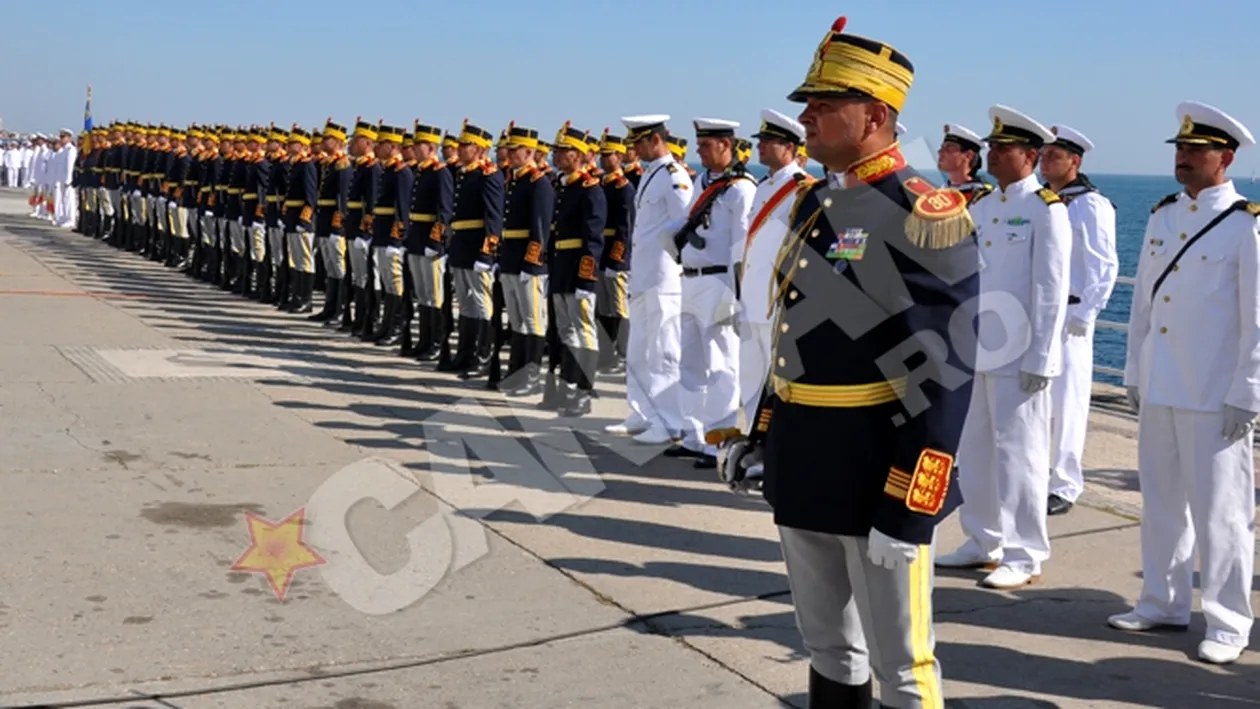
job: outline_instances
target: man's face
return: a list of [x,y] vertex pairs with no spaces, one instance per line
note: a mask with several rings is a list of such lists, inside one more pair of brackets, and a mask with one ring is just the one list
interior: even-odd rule
[[702,137],[697,140],[697,152],[704,167],[710,170],[717,170],[725,168],[732,160],[732,145],[730,139],[722,138]]
[[466,165],[471,163],[479,159],[482,153],[480,147],[472,143],[461,143],[457,149],[457,153],[460,163]]
[[988,172],[996,178],[1003,181],[1010,182],[1016,181],[1031,173],[1033,163],[1037,154],[1037,149],[1025,144],[1015,143],[998,143],[990,142],[987,160]]
[[1213,184],[1216,176],[1221,174],[1233,161],[1234,151],[1207,145],[1180,143],[1176,145],[1174,174],[1177,181],[1184,186],[1199,187]]
[[621,168],[622,164],[622,158],[620,154],[613,152],[601,153],[600,158],[600,167],[607,172],[613,172]]
[[948,173],[966,169],[970,166],[972,157],[971,151],[965,151],[958,144],[951,141],[944,141],[938,150],[937,168],[941,171]]
[[509,159],[510,149],[506,147],[498,147],[496,150],[496,158],[497,162],[501,164]]
[[858,98],[836,97],[809,98],[799,118],[806,131],[806,146],[811,157],[834,170],[843,170],[861,157],[858,152],[862,143],[881,122],[888,120],[887,111],[880,103]]
[[625,161],[628,163],[633,163],[638,160],[638,155],[637,150],[633,147],[628,147],[625,157]]
[[554,160],[557,169],[563,172],[572,172],[580,168],[584,160],[583,152],[570,148],[557,148],[554,153]]
[[436,151],[436,147],[433,143],[424,142],[422,143],[417,143],[414,147],[414,151],[415,159],[420,162],[426,161],[432,158]]
[[795,151],[795,146],[779,139],[773,138],[762,138],[757,141],[758,160],[760,164],[768,166],[781,167],[788,164]]
[[455,146],[443,145],[441,149],[443,160],[448,162],[458,156],[459,152],[458,147]]
[[1054,145],[1046,145],[1041,149],[1040,171],[1046,180],[1055,182],[1067,178],[1075,166],[1079,166],[1080,157],[1060,146]]
[[293,141],[289,143],[288,142],[287,151],[290,156],[296,156],[302,153],[304,148],[303,144],[297,141]]
[[514,169],[519,169],[532,164],[534,151],[527,147],[518,146],[507,149],[507,159],[510,165]]

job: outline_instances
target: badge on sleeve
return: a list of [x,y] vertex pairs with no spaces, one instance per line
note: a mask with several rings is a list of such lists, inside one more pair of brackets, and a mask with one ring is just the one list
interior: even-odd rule
[[861,260],[866,249],[869,234],[859,227],[845,229],[843,232],[837,234],[836,240],[828,249],[825,255],[827,259]]

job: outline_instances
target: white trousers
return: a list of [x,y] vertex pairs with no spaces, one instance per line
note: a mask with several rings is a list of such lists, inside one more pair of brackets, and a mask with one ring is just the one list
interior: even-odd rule
[[55,183],[54,223],[59,226],[73,226],[77,220],[78,200],[78,190],[67,183]]
[[1047,527],[1047,502],[1049,474],[1049,422],[1050,394],[1047,388],[1032,394],[1022,391],[1018,377],[976,374],[970,408],[961,436],[959,454],[959,481],[964,502],[960,510],[960,520],[968,541],[965,548],[974,554],[1001,561],[1027,573],[1040,574],[1040,565],[1051,556]]
[[1064,332],[1063,341],[1063,372],[1050,383],[1052,405],[1051,416],[1051,467],[1049,493],[1074,503],[1084,489],[1082,461],[1086,440],[1093,372],[1093,326],[1085,336],[1071,336]]
[[682,311],[680,321],[681,350],[679,395],[683,420],[683,447],[716,456],[717,447],[703,443],[706,430],[736,426],[741,403],[739,391],[739,338],[735,326],[735,293],[728,283],[729,273],[682,278]]
[[1191,614],[1195,550],[1199,554],[1201,603],[1207,626],[1206,638],[1232,646],[1247,646],[1254,618],[1251,602],[1255,547],[1255,478],[1251,434],[1232,444],[1223,437],[1224,414],[1193,411],[1143,403],[1139,417],[1139,479],[1143,504],[1141,526],[1143,589],[1135,611],[1148,620],[1187,625]]
[[757,408],[770,370],[773,339],[773,323],[745,320],[740,325],[739,374],[739,388],[742,407],[743,419],[741,426],[745,432],[749,432],[755,421]]
[[651,291],[641,294],[632,294],[629,304],[629,325],[626,367],[627,402],[631,416],[650,426],[675,434],[683,428],[679,398],[680,325],[681,295]]

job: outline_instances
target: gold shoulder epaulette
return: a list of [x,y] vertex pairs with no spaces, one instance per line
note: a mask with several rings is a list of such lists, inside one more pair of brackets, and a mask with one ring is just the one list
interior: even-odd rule
[[668,172],[672,174],[677,172],[678,168],[676,163],[672,163],[667,164],[666,168]]
[[922,178],[915,176],[904,181],[903,186],[914,199],[913,207],[905,222],[906,239],[915,247],[929,249],[945,249],[957,245],[973,232],[975,228],[968,211],[966,197],[958,190],[946,188],[936,188]]
[[1250,215],[1255,216],[1260,216],[1260,203],[1252,202],[1249,201],[1246,206],[1245,209]]
[[1163,198],[1152,208],[1151,213],[1153,214],[1160,209],[1176,201],[1179,193],[1172,193]]
[[1037,191],[1037,195],[1048,205],[1062,202],[1062,198],[1054,191],[1048,188],[1042,188]]
[[583,173],[582,186],[586,188],[589,188],[600,185],[601,183],[599,178],[587,172],[588,173]]
[[337,161],[336,166],[337,169],[346,169],[350,167],[350,162],[347,157],[343,156]]
[[488,175],[495,173],[498,169],[496,165],[491,161],[487,160],[483,165],[482,170],[483,174]]
[[979,188],[975,191],[975,195],[971,200],[970,205],[973,206],[979,201],[994,192],[994,188],[990,185],[985,184],[983,187]]

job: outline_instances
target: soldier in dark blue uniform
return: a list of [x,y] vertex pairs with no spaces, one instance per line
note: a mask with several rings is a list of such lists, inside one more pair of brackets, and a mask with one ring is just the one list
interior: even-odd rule
[[325,302],[320,312],[312,315],[307,319],[318,322],[330,322],[339,317],[349,294],[349,284],[345,281],[347,253],[345,235],[345,218],[353,170],[350,159],[345,150],[348,134],[345,128],[329,119],[323,130],[325,151],[321,160],[315,231],[317,243],[321,245],[320,254],[324,264],[325,282]]
[[166,175],[167,217],[168,229],[171,235],[170,247],[167,254],[166,263],[168,267],[182,268],[188,253],[188,244],[187,211],[182,204],[186,188],[184,184],[189,168],[188,146],[187,148],[188,134],[183,130],[174,130],[172,134],[172,148],[169,167]]
[[504,182],[503,174],[486,154],[491,148],[492,135],[484,129],[465,122],[459,135],[458,166],[454,176],[453,214],[447,250],[448,261],[459,305],[458,348],[454,359],[438,370],[460,372],[461,378],[468,379],[488,375],[490,368],[490,359],[495,333],[491,318],[493,313],[493,269],[502,231]]
[[[245,254],[241,261],[241,270],[238,280],[238,293],[253,299],[261,288],[255,288],[255,276],[267,261],[265,221],[265,203],[271,166],[264,149],[269,137],[267,128],[255,127],[245,136],[247,149],[243,159],[245,173],[240,209],[245,245]],[[257,283],[261,287],[261,277]]]
[[601,370],[613,374],[625,373],[626,346],[629,314],[628,305],[629,270],[632,230],[635,214],[636,187],[622,165],[628,148],[621,136],[611,135],[606,128],[600,144],[601,160],[604,174],[601,180],[607,205],[607,221],[604,231],[604,247],[600,265],[600,285],[597,302],[597,312],[605,338],[601,343]]
[[414,174],[401,152],[405,134],[404,128],[382,125],[378,130],[377,157],[381,164],[381,176],[377,200],[372,212],[372,239],[373,255],[380,282],[384,308],[379,329],[372,333],[372,341],[379,346],[390,346],[398,343],[401,333],[405,291],[405,251],[403,245],[407,233]]
[[231,183],[236,156],[237,130],[224,126],[219,130],[219,165],[211,192],[213,198],[210,207],[215,239],[211,253],[210,273],[210,283],[222,286],[226,281],[225,272],[231,260],[232,237],[228,219]]
[[411,200],[408,233],[405,244],[415,304],[414,319],[418,324],[418,336],[410,352],[405,347],[401,355],[414,357],[421,362],[435,361],[440,355],[440,343],[445,340],[443,309],[446,297],[445,273],[446,269],[445,246],[446,233],[451,221],[454,187],[452,172],[438,154],[442,139],[441,129],[416,122],[414,126],[415,145],[413,149],[417,162]]
[[554,160],[559,175],[556,188],[555,211],[551,228],[553,253],[549,269],[549,291],[556,320],[556,328],[562,348],[561,376],[564,386],[558,403],[562,416],[580,416],[590,412],[594,378],[598,361],[598,340],[596,320],[596,293],[599,282],[598,266],[603,255],[604,241],[603,233],[607,222],[607,204],[600,180],[585,169],[590,144],[588,134],[566,123],[554,141]]
[[77,206],[78,214],[76,215],[74,231],[83,235],[95,236],[95,202],[99,181],[99,156],[101,151],[99,134],[92,132],[85,132],[80,139],[71,177],[71,187],[78,193]]
[[[865,709],[872,703],[871,672],[881,680],[880,699],[886,707],[944,707],[939,665],[934,656],[931,601],[934,529],[961,502],[953,463],[969,406],[976,349],[974,329],[958,338],[949,324],[978,293],[979,256],[964,195],[953,189],[936,189],[908,166],[896,142],[895,123],[913,79],[912,63],[900,52],[878,41],[845,34],[843,17],[827,33],[804,82],[788,99],[807,104],[800,119],[807,130],[809,155],[830,168],[833,177],[799,187],[787,233],[776,260],[775,337],[771,378],[749,442],[737,437],[722,446],[719,457],[724,479],[735,481],[764,454],[764,490],[779,528],[797,620],[811,658],[808,706]],[[843,127],[868,125],[859,139]]]
[[507,376],[509,396],[520,397],[541,393],[540,371],[547,329],[547,255],[551,220],[554,209],[554,188],[535,162],[535,150],[538,144],[538,131],[514,125],[509,126],[506,144],[510,172],[505,183],[504,223],[498,258],[498,278],[503,294],[504,309],[508,316],[511,343]]
[[198,189],[200,198],[199,209],[199,218],[201,225],[201,260],[196,269],[196,275],[202,280],[210,282],[214,268],[218,262],[218,226],[215,216],[216,203],[218,198],[216,190],[223,167],[223,159],[219,152],[221,128],[212,126],[206,130],[203,142],[205,146],[202,159]]
[[313,309],[311,302],[314,282],[314,255],[313,251],[314,219],[317,200],[317,169],[310,151],[311,136],[296,124],[290,131],[288,147],[291,158],[286,197],[283,204],[283,221],[290,262],[289,276],[291,296],[288,307],[283,310],[296,313],[310,313]]
[[125,141],[123,140],[122,125],[113,123],[109,128],[109,145],[102,158],[103,177],[102,186],[104,193],[102,197],[102,233],[105,240],[116,248],[119,244],[118,229],[119,218],[122,213],[121,200],[121,168],[126,149]]
[[372,267],[371,236],[372,211],[376,202],[381,174],[381,167],[374,152],[378,134],[375,124],[357,120],[351,151],[355,164],[347,205],[347,215],[345,223],[352,234],[348,234],[350,274],[353,287],[354,310],[350,333],[365,340],[370,339],[375,331],[378,306],[376,299],[379,283]]
[[225,266],[221,287],[225,290],[234,290],[240,292],[240,276],[244,269],[247,260],[246,237],[242,215],[242,197],[244,193],[248,161],[246,141],[249,132],[238,129],[233,135],[231,157],[224,162],[227,173],[224,212],[224,225],[227,229],[228,237],[224,256]]

